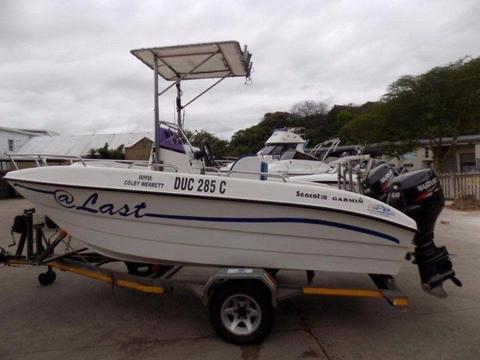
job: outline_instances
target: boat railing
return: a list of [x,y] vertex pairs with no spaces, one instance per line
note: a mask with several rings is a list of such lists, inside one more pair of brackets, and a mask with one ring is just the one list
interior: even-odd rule
[[152,167],[155,169],[162,169],[169,168],[174,169],[175,172],[178,172],[179,170],[180,169],[176,166],[172,164],[164,163],[158,163],[140,162],[133,162],[129,164],[128,168],[130,168],[134,166],[141,166]]
[[96,162],[100,163],[100,162],[117,164],[128,165],[127,168],[131,168],[135,166],[139,166],[148,167],[155,169],[160,169],[171,168],[176,172],[180,171],[178,167],[172,164],[164,163],[153,163],[149,161],[143,160],[134,160],[112,159],[83,159],[84,161],[89,162]]
[[371,156],[367,154],[363,154],[365,155],[354,155],[341,157],[335,160],[333,160],[329,163],[334,164],[342,165],[346,163],[354,163],[356,160],[356,162],[367,161],[371,159]]
[[337,148],[341,141],[339,138],[334,138],[323,141],[315,146],[310,150],[309,154],[316,157],[321,153],[324,152],[324,154],[320,160],[325,161],[329,154],[336,151]]
[[121,164],[124,165],[128,168],[132,168],[134,166],[139,166],[150,167],[156,169],[160,169],[171,168],[176,172],[180,171],[178,167],[172,164],[168,164],[152,163],[148,161],[113,159],[105,159],[85,158],[75,155],[64,155],[42,154],[7,154],[15,169],[20,169],[18,165],[18,160],[31,161],[35,163],[37,167],[48,166],[48,160],[59,161],[66,161],[71,164],[80,163],[84,166],[87,167],[89,163]]
[[215,172],[220,175],[223,174],[227,173],[226,172],[222,172],[219,168],[215,167],[207,167],[206,165],[205,170],[206,171],[211,172]]
[[[363,194],[362,180],[366,178],[375,164],[375,160],[368,155],[358,155],[347,157],[338,163],[337,171],[338,183],[338,188],[349,191]],[[360,162],[366,161],[365,166],[361,166]]]
[[288,177],[284,175],[280,174],[274,174],[266,172],[245,171],[242,170],[232,170],[230,171],[225,173],[225,177],[230,177],[231,174],[235,173],[253,175],[259,175],[262,177],[267,177],[280,178],[284,183],[288,182]]
[[75,162],[81,162],[86,167],[85,159],[80,156],[72,155],[64,155],[42,154],[7,154],[7,155],[14,166],[18,171],[19,167],[17,161],[22,160],[30,160],[34,162],[39,167],[48,165],[48,159],[60,161],[68,161],[72,164]]

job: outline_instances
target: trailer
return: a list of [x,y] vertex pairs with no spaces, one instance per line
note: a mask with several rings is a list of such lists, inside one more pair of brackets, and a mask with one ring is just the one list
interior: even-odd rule
[[368,289],[319,287],[312,283],[315,275],[313,271],[306,271],[304,281],[295,283],[280,282],[276,277],[277,269],[219,267],[215,273],[204,280],[179,278],[178,275],[186,264],[145,264],[126,262],[126,271],[120,271],[109,268],[105,265],[122,261],[91,252],[86,248],[64,252],[60,254],[55,252],[59,245],[68,241],[69,234],[61,229],[55,229],[55,234],[47,238],[44,230],[47,225],[54,228],[55,224],[46,217],[45,221],[34,225],[33,216],[36,209],[25,209],[23,214],[16,217],[11,232],[21,234],[17,244],[15,237],[11,245],[15,252],[10,253],[0,247],[0,263],[10,266],[44,266],[48,269],[38,275],[40,285],[47,286],[56,281],[56,270],[75,274],[106,283],[114,287],[124,288],[148,294],[166,295],[178,288],[186,288],[198,297],[208,309],[213,328],[220,337],[233,344],[244,345],[256,343],[264,339],[272,329],[275,310],[281,301],[294,297],[304,295],[353,297],[384,299],[391,305],[399,309],[407,309],[409,300],[396,285],[393,276],[368,274],[375,287]]

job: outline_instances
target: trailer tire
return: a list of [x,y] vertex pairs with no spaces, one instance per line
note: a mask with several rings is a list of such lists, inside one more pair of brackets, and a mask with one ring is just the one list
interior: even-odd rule
[[270,291],[262,284],[257,281],[231,280],[215,289],[211,299],[209,309],[212,326],[219,336],[228,342],[238,345],[247,345],[257,343],[264,339],[270,332],[273,325],[274,315],[274,309],[272,305]]
[[46,286],[50,284],[50,278],[47,273],[41,273],[38,275],[38,279],[39,283],[43,286]]
[[38,280],[41,285],[44,286],[52,284],[56,279],[56,274],[54,271],[50,270],[48,270],[48,271],[44,273],[40,273],[38,277]]
[[49,278],[50,283],[51,283],[55,282],[56,278],[56,273],[54,271],[50,270],[51,271],[47,271],[47,275]]
[[49,283],[48,275],[45,273],[40,273],[38,277],[38,280],[41,285],[44,286],[48,285]]

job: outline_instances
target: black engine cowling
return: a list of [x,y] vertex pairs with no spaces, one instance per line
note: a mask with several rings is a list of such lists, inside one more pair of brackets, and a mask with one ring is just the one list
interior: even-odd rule
[[443,247],[437,247],[434,242],[434,229],[436,221],[444,206],[445,201],[438,177],[432,169],[424,169],[410,172],[397,176],[390,174],[395,174],[394,168],[387,164],[382,164],[372,170],[363,183],[363,187],[370,190],[368,195],[385,202],[404,213],[416,221],[418,232],[414,239],[415,249],[414,255],[416,263],[419,269],[423,289],[430,291],[442,285],[443,282],[449,279],[453,281],[456,285],[461,286],[460,282],[455,276],[447,249]]
[[444,199],[443,192],[440,186],[439,179],[431,169],[422,169],[401,175],[393,179],[388,190],[388,194],[387,203],[393,207],[403,212],[416,221],[419,232],[424,233],[429,233],[433,232],[436,221],[444,206]]
[[388,164],[384,163],[375,167],[370,171],[368,176],[362,183],[363,191],[365,195],[366,195],[385,202],[388,194],[388,190],[392,180],[397,175],[393,167]]

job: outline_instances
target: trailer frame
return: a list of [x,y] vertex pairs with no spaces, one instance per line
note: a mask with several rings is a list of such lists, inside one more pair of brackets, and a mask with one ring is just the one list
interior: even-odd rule
[[[54,254],[54,249],[68,238],[68,233],[61,229],[57,229],[53,240],[46,238],[44,231],[45,223],[34,224],[33,219],[34,209],[25,209],[22,215],[17,216],[15,222],[21,223],[20,236],[18,244],[14,241],[12,247],[17,245],[15,253],[11,254],[0,248],[0,262],[8,266],[47,266],[47,271],[39,274],[38,281],[44,286],[52,284],[56,279],[55,270],[71,273],[109,284],[113,287],[124,288],[148,294],[164,295],[178,288],[186,288],[202,300],[202,304],[209,307],[212,324],[218,334],[228,342],[243,345],[259,342],[270,333],[273,322],[273,313],[279,302],[301,295],[329,296],[383,299],[396,308],[403,309],[408,308],[408,297],[396,286],[394,277],[387,275],[368,274],[376,288],[370,289],[319,287],[313,283],[314,273],[306,270],[306,281],[302,283],[284,283],[277,281],[272,269],[228,267],[219,267],[215,273],[204,281],[174,278],[176,274],[182,270],[184,264],[170,264],[166,266],[142,265],[151,266],[151,270],[144,276],[102,267],[106,264],[122,261],[101,255],[84,248],[60,254]],[[228,325],[232,327],[236,321],[246,321],[255,311],[259,311],[262,320],[253,334],[236,333],[233,328],[229,330]],[[244,315],[228,321],[222,301],[237,301],[237,304],[248,303],[243,310]],[[233,293],[230,297],[219,299],[225,293]],[[26,246],[26,256],[22,255]],[[237,300],[231,300],[233,296],[237,296]],[[249,308],[250,305],[258,309]],[[261,322],[266,321],[266,325]]]

